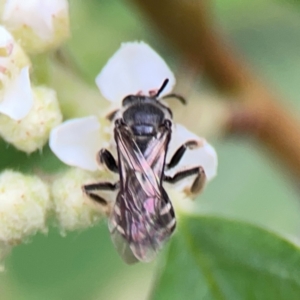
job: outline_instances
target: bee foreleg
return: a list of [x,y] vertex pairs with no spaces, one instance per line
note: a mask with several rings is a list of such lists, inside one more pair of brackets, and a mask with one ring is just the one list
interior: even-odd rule
[[85,194],[86,194],[93,200],[103,205],[107,205],[109,203],[104,198],[97,194],[97,191],[105,190],[108,191],[114,191],[118,189],[119,187],[119,182],[113,184],[109,182],[101,182],[99,183],[84,185],[82,188]]
[[163,180],[166,182],[174,184],[190,176],[197,175],[191,186],[189,190],[192,194],[196,194],[200,192],[202,188],[203,188],[206,181],[206,177],[204,169],[201,167],[197,167],[181,171],[177,173],[173,176],[167,176],[165,175]]
[[116,161],[112,154],[106,149],[102,149],[99,151],[98,158],[98,159],[101,164],[105,164],[108,169],[113,172],[118,173],[118,166]]
[[169,163],[167,164],[166,165],[166,169],[170,169],[176,166],[180,161],[185,153],[187,149],[192,149],[197,147],[198,146],[198,142],[194,140],[190,140],[192,141],[189,141],[180,146],[172,157]]

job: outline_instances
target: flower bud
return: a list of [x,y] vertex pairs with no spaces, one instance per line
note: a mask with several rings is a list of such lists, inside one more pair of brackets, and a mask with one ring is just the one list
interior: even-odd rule
[[1,16],[2,22],[20,43],[25,50],[31,53],[39,53],[56,48],[69,36],[69,21],[68,0],[6,0],[2,6]]
[[[78,168],[72,168],[67,171],[57,178],[54,182],[51,189],[57,221],[62,234],[70,230],[76,230],[90,227],[97,223],[105,214],[109,213],[110,206],[101,206],[90,199],[84,193],[81,187],[85,184],[90,184],[100,182],[99,178],[102,177],[100,172],[90,172],[84,171]],[[111,204],[113,203],[113,199],[109,199]]]
[[56,95],[54,90],[44,87],[36,87],[32,89],[33,93],[34,103],[32,108],[26,117],[18,121],[12,119],[4,115],[0,115],[0,135],[8,142],[12,144],[17,148],[25,152],[30,153],[38,149],[41,149],[48,139],[51,129],[61,123],[62,117]]
[[[43,232],[47,232],[46,221],[47,214],[51,206],[50,198],[48,188],[39,178],[32,176],[26,176],[20,173],[12,171],[4,171],[0,176],[0,244],[11,246],[21,243],[29,236],[34,234],[39,231]],[[0,247],[0,258],[4,251],[2,247]]]

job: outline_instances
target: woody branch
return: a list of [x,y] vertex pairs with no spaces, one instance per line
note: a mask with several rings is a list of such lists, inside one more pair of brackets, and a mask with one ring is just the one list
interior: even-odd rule
[[281,162],[292,175],[300,179],[300,125],[293,114],[283,106],[277,93],[267,88],[255,74],[250,71],[247,65],[232,48],[213,23],[209,8],[209,1],[153,0],[149,1],[141,0],[132,0],[144,13],[149,20],[159,31],[190,63],[194,67],[196,66],[203,71],[219,90],[229,95],[228,99],[239,103],[239,109],[234,109],[226,130],[230,133],[238,133],[252,136],[276,158],[275,162]]

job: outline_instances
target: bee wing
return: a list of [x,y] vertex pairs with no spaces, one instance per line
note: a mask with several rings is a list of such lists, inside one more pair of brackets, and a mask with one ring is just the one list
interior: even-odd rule
[[116,229],[112,229],[111,236],[112,241],[118,253],[127,264],[133,264],[139,261],[133,253],[133,252],[130,247],[128,242],[124,239],[123,235],[117,230]]
[[163,132],[157,139],[153,139],[144,155],[142,153],[132,138],[130,134],[116,130],[115,138],[118,146],[120,170],[120,192],[118,196],[111,216],[109,221],[109,225],[113,240],[123,259],[127,262],[132,262],[132,257],[128,259],[128,245],[134,257],[141,261],[147,262],[152,260],[175,228],[176,223],[173,208],[168,196],[161,185],[161,176],[163,171],[167,146],[169,141],[169,132]]
[[[167,133],[161,134],[160,138],[153,140],[151,144],[152,154],[155,157],[149,162],[147,156],[143,155],[138,146],[133,139],[131,134],[124,128],[115,128],[115,138],[117,145],[121,172],[120,177],[121,188],[125,188],[124,183],[126,180],[127,174],[130,174],[132,170],[135,172],[137,180],[139,181],[146,194],[159,196],[160,192],[161,176],[164,166],[166,151],[169,141]],[[154,172],[153,168],[155,168],[157,172]],[[141,180],[142,176],[145,180]]]
[[124,194],[119,194],[117,198],[113,212],[109,220],[109,227],[113,241],[119,253],[126,263],[132,263],[136,261],[134,257],[138,260],[145,262],[153,260],[157,253],[162,247],[164,243],[170,236],[175,229],[176,221],[172,205],[165,191],[162,189],[162,198],[144,198],[144,201],[138,201],[140,195],[144,196],[140,191],[136,194],[131,193],[136,189],[132,189]]

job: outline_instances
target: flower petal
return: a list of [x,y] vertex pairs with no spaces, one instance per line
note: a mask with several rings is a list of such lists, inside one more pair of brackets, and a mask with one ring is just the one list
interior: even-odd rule
[[96,158],[96,156],[101,147],[100,130],[100,124],[96,116],[82,118],[69,120],[54,128],[51,132],[49,142],[50,148],[60,160],[69,165],[79,167],[86,170],[95,171],[98,169]]
[[20,72],[16,78],[7,83],[7,86],[5,86],[4,94],[2,102],[0,102],[0,112],[6,115],[15,120],[19,120],[23,118],[28,114],[31,109],[33,105],[33,96],[30,83],[29,72],[29,67],[24,67]]
[[217,159],[217,155],[213,147],[203,138],[198,137],[197,135],[193,133],[188,130],[183,126],[179,124],[175,124],[171,140],[169,146],[167,157],[167,162],[170,160],[178,148],[184,143],[188,141],[193,140],[197,141],[201,145],[199,148],[191,149],[187,149],[184,155],[177,166],[173,169],[177,170],[182,169],[186,169],[190,167],[203,166],[208,181],[212,179],[216,175],[217,171],[217,166],[218,162]]
[[121,102],[125,96],[132,94],[133,95],[140,92],[145,95],[148,95],[150,90],[158,90],[166,78],[170,81],[161,94],[162,95],[168,94],[172,89],[175,84],[175,77],[163,59],[151,48],[146,44],[142,42],[133,42],[128,43],[122,44],[121,48],[113,55],[97,77],[96,79],[96,83],[102,94],[107,100],[114,102]]

